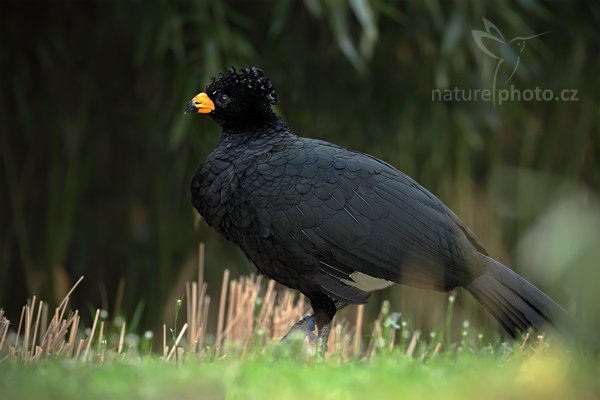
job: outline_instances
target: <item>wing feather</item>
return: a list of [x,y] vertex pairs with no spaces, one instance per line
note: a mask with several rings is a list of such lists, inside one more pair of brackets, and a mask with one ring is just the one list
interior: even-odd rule
[[[264,175],[264,183],[277,179],[271,185],[259,186],[250,196],[252,205],[260,209],[257,214],[259,224],[265,225],[260,232],[268,232],[276,243],[287,243],[288,234],[301,232],[298,247],[299,257],[314,265],[313,278],[325,292],[344,301],[365,302],[369,293],[346,283],[352,282],[352,275],[359,272],[365,287],[383,287],[386,281],[401,282],[442,289],[456,286],[478,272],[470,266],[469,259],[476,250],[484,247],[460,219],[433,195],[410,178],[387,163],[362,153],[352,152],[326,142],[298,138],[308,143],[289,152],[293,162],[283,163],[284,155],[273,155],[269,161],[271,168],[257,168],[257,172]],[[270,205],[285,202],[282,212],[274,212]],[[280,191],[273,190],[272,185],[280,185]]]

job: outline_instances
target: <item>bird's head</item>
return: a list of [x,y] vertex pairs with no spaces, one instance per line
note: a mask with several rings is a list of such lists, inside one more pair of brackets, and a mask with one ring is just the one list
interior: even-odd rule
[[237,70],[232,67],[229,71],[213,79],[212,83],[207,86],[205,90],[194,97],[188,104],[186,112],[190,112],[209,115],[224,128],[243,127],[260,123],[275,117],[270,105],[277,104],[277,96],[270,79],[266,77],[261,69],[254,67]]

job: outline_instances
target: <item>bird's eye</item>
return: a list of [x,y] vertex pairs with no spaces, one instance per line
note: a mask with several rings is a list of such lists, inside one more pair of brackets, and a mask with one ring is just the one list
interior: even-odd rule
[[230,98],[225,94],[220,94],[217,99],[217,103],[221,106],[223,106],[227,104],[230,100]]

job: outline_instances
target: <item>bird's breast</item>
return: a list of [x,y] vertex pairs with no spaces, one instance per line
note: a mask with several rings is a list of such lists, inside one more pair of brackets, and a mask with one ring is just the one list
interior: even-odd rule
[[226,155],[219,153],[210,156],[201,166],[193,177],[191,188],[193,205],[209,225],[229,239],[238,242],[235,237],[251,223],[253,216],[247,204],[249,190],[245,186],[247,172],[256,169],[256,162],[255,157],[233,151]]

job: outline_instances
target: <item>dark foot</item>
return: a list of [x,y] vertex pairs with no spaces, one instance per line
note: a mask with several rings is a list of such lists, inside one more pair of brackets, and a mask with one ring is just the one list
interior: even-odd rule
[[315,321],[312,315],[305,317],[293,325],[290,329],[287,334],[282,337],[281,340],[282,341],[286,340],[289,336],[293,336],[294,334],[298,333],[309,339],[310,342],[315,342],[318,337],[314,334],[315,326],[316,326]]

